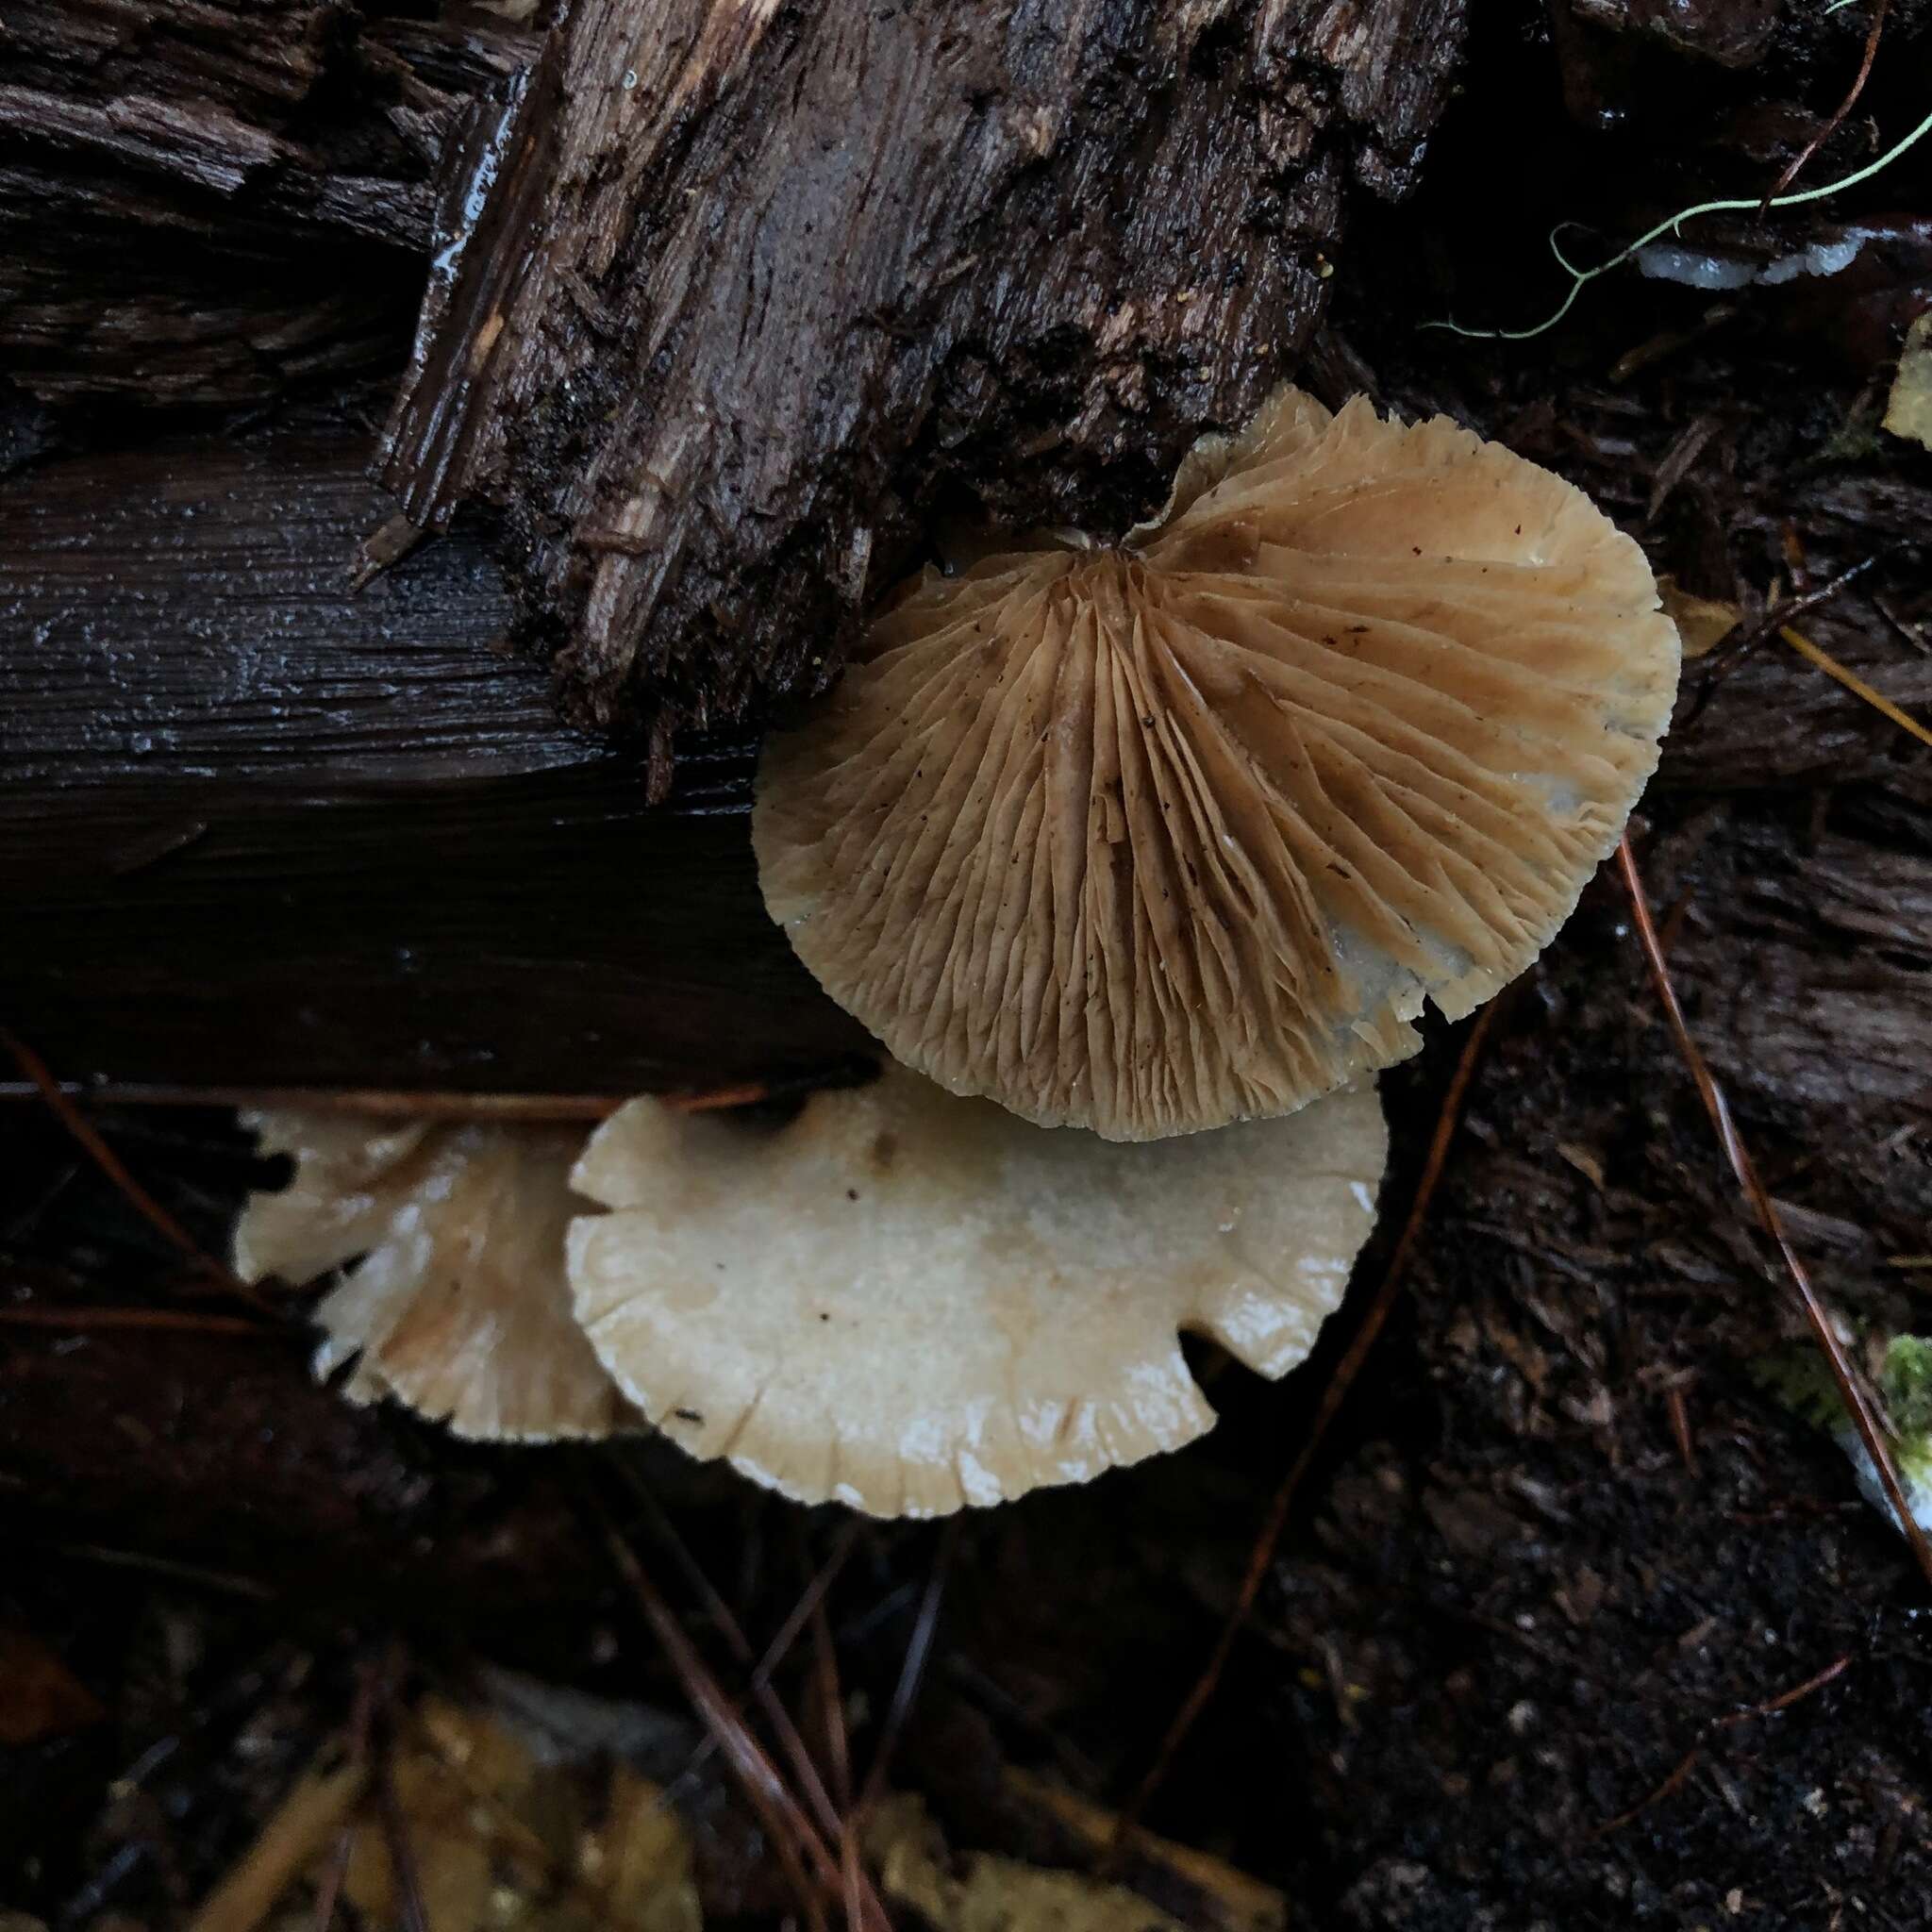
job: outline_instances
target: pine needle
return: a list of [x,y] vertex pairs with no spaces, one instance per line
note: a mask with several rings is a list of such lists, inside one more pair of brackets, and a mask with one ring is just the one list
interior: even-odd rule
[[1465,1038],[1458,1061],[1443,1095],[1424,1163],[1409,1209],[1367,1312],[1324,1389],[1310,1428],[1275,1491],[1250,1551],[1246,1571],[1204,1669],[1169,1724],[1151,1765],[1118,1817],[1108,1859],[1102,1869],[1108,1869],[1136,1840],[1141,1822],[1198,1719],[1213,1699],[1237,1641],[1256,1606],[1300,1487],[1393,1309],[1461,1121],[1464,1104],[1492,1029],[1507,999],[1507,991],[1483,1008]]
[[1932,747],[1932,729],[1911,717],[1898,706],[1801,633],[1789,626],[1780,626],[1779,635],[1796,652],[1923,743]]
[[1932,1544],[1912,1512],[1881,1420],[1855,1374],[1844,1347],[1803,1264],[1791,1245],[1775,1205],[1761,1179],[1724,1095],[1689,1028],[1653,919],[1647,895],[1626,833],[1617,847],[1618,862],[1641,943],[1667,1023],[1704,1105],[1730,1171],[1783,1261],[1814,1338],[1828,1365],[1840,1398],[1879,1476],[1885,1493],[1924,1577],[1932,1584]]

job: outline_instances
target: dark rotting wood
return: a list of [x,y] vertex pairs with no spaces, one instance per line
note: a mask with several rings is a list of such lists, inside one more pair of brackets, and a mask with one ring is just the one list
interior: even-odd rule
[[0,958],[0,1015],[63,1079],[215,1089],[386,1088],[590,1095],[708,1087],[834,1064],[865,1040],[800,969],[760,904],[741,816],[750,765],[742,747],[695,756],[669,809],[647,809],[638,767],[557,723],[542,672],[492,647],[509,609],[494,565],[466,535],[427,546],[356,592],[348,570],[358,541],[382,521],[383,498],[366,480],[367,435],[322,426],[46,461],[0,483],[0,901],[8,908]]
[[70,401],[108,394],[142,407],[259,401],[290,385],[401,361],[421,293],[441,155],[451,127],[530,57],[531,37],[478,11],[446,23],[407,18],[400,7],[323,0],[204,0],[181,8],[115,0],[11,0],[0,13],[0,368],[38,396]]
[[[1908,1917],[1932,1889],[1924,1620],[1906,1552],[1835,1443],[1757,1379],[1795,1341],[1649,992],[1623,898],[1603,880],[1498,1023],[1395,1319],[1299,1501],[1226,1684],[1164,1789],[1157,1827],[1281,1889],[1322,1926],[1785,1924]],[[468,1691],[483,1659],[604,1698],[676,1699],[647,1641],[612,1623],[608,1558],[569,1507],[575,1453],[480,1447],[312,1386],[299,1341],[40,1325],[0,1337],[0,1537],[8,1610],[111,1707],[112,1722],[0,1759],[0,1897],[48,1924],[169,1924],[228,1872],[314,1744],[341,1726],[368,1644],[403,1625],[431,1684]],[[1926,161],[1834,207],[1832,220],[1887,231],[1840,274],[1724,293],[1607,276],[1551,337],[1487,347],[1415,330],[1417,318],[1530,319],[1551,225],[1577,219],[1612,244],[1688,200],[1761,191],[1845,91],[1870,8],[1785,8],[1757,67],[1674,52],[1663,33],[1764,10],[1753,0],[1591,7],[1592,45],[1547,40],[1547,0],[1480,8],[1466,86],[1416,205],[1355,225],[1327,336],[1300,376],[1329,398],[1364,388],[1406,413],[1445,408],[1585,485],[1690,591],[1759,608],[1878,558],[1804,629],[1917,716],[1932,718],[1932,458],[1869,430],[1907,320],[1925,305]],[[1932,1133],[1932,755],[1775,641],[1752,651],[1670,745],[1634,831],[1683,999],[1821,1285],[1867,1341],[1926,1330]],[[999,1774],[1020,1762],[1117,1806],[1214,1641],[1284,1442],[1299,1440],[1353,1329],[1345,1317],[1284,1386],[1220,1376],[1217,1429],[1191,1452],[974,1520],[948,1585],[942,1643],[892,1771],[961,1844],[1055,1866],[1081,1858]],[[494,632],[508,606],[464,580],[482,555],[462,523],[342,603],[342,563],[390,508],[356,488],[350,442],[333,535],[254,475],[50,460],[74,418],[0,407],[0,466],[69,508],[92,488],[104,503],[98,668],[118,673],[151,643],[248,662],[313,597],[312,667],[332,627],[369,685]],[[25,990],[63,1071],[140,1041],[151,1003],[176,1076],[317,1048],[324,1023],[305,1018],[264,1043],[232,992],[256,958],[259,868],[179,874],[174,918],[220,929],[189,945],[150,903],[125,908],[98,879],[87,918],[7,881],[0,960],[25,936],[39,950]],[[409,874],[429,920],[475,896],[467,929],[509,980],[485,990],[452,943],[427,1025],[488,1046],[474,1003],[556,1028],[558,1054],[581,1062],[611,971],[581,972],[575,1025],[558,1024],[576,935],[521,945],[571,820],[548,797],[588,776],[535,702],[531,763],[491,742],[484,788],[524,788],[522,815],[471,819],[450,871]],[[7,1299],[39,1316],[168,1307],[184,1290],[177,1262],[36,1104],[0,1107]],[[751,1496],[732,1474],[647,1443],[625,1447],[755,1639],[791,1617],[800,1579],[838,1525]],[[288,725],[289,790],[249,767],[222,808],[397,845],[419,803],[466,792],[460,759],[414,783],[403,735],[376,726],[390,775],[359,793]],[[932,1559],[930,1527],[871,1530],[827,1603],[844,1690],[884,1711]],[[131,1169],[210,1243],[262,1168],[217,1118],[89,1104]],[[355,860],[264,861],[292,904],[277,974],[307,945],[306,999],[353,1008],[366,961],[338,984],[342,931],[402,937],[384,849],[346,919]],[[708,1921],[774,1924],[792,1903],[713,1782],[683,1785]],[[208,741],[205,720],[137,758],[102,748],[24,838],[99,787],[138,824],[144,771],[154,786],[148,855],[177,835],[196,739],[245,762],[238,726]],[[1923,94],[1932,5],[1894,0],[1869,101],[1807,172],[1819,181]],[[741,821],[709,819],[720,862],[673,872],[615,832],[601,855],[667,923],[745,891]],[[1397,1148],[1388,1199],[1407,1201],[1453,1049],[1440,1040],[1381,1082]],[[78,627],[90,559],[74,526],[13,522],[58,541],[71,598],[58,610],[0,592],[0,651],[33,655],[49,618]],[[235,590],[168,591],[167,548],[200,558],[183,506],[228,532]],[[721,957],[706,1020],[714,1043],[774,1024]],[[682,754],[671,808],[736,795],[707,764]],[[1557,66],[1593,63],[1591,133],[1565,120]],[[1722,426],[1644,521],[1686,430],[1715,414]],[[697,1740],[674,1726],[641,1770],[670,1784]],[[1774,216],[1756,244],[1776,259],[1815,234]],[[1641,42],[1646,64],[1611,93],[1612,55]],[[275,568],[276,519],[314,575]],[[378,1013],[367,1049],[395,1058],[402,1034]],[[581,312],[610,326],[608,297],[579,277]],[[641,991],[620,1017],[670,1033]],[[131,541],[127,504],[146,492],[149,537]],[[403,1091],[408,1058],[357,1075]],[[195,844],[125,876],[164,880]],[[118,983],[99,954],[144,962]]]
[[1120,530],[1153,506],[1178,454],[1205,427],[1240,421],[1281,375],[1319,313],[1351,179],[1386,194],[1406,186],[1447,88],[1462,36],[1459,0],[1184,7],[1145,0],[1032,6],[995,0],[896,8],[578,0],[499,111],[478,110],[452,181],[417,349],[390,428],[384,475],[417,520],[440,525],[465,502],[502,511],[532,637],[552,656],[573,717],[643,743],[654,797],[668,788],[674,733],[733,723],[829,681],[858,610],[911,561],[938,512]]

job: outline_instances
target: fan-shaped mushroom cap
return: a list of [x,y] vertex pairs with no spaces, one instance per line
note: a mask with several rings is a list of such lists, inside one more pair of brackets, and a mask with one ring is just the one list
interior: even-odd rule
[[1213,1421],[1179,1350],[1177,1329],[1210,1333],[1255,1370],[1277,1376],[1301,1359],[1340,1297],[1372,1221],[1387,1138],[1374,1091],[1348,1091],[1302,1115],[1154,1147],[1121,1147],[1079,1132],[1047,1133],[894,1067],[871,1088],[816,1095],[782,1128],[633,1101],[595,1133],[572,1183],[612,1211],[573,1224],[568,1260],[578,1317],[603,1362],[635,1404],[678,1443],[803,1501],[839,1500],[876,1515],[935,1514],[1088,1476],[1193,1440]]
[[768,745],[753,826],[767,905],[820,981],[900,1058],[956,1091],[988,1094],[1028,1119],[1134,1141],[1279,1114],[1413,1051],[1424,998],[1460,1018],[1528,965],[1565,920],[1653,771],[1677,682],[1678,643],[1641,552],[1570,484],[1447,422],[1385,423],[1359,398],[1336,415],[1288,390],[1237,441],[1204,443],[1183,464],[1168,511],[1119,548],[1041,547],[987,560],[950,580],[929,573],[874,623],[825,712]]
[[300,1286],[360,1256],[361,1260],[313,1313],[326,1333],[314,1360],[319,1376],[359,1356],[344,1392],[364,1403],[391,1394],[465,1437],[530,1440],[604,1436],[638,1423],[574,1322],[563,1269],[565,1231],[575,1210],[567,1181],[585,1134],[548,1127],[381,1123],[358,1117],[277,1110],[249,1115],[263,1152],[292,1154],[296,1171],[286,1190],[252,1195],[235,1230],[235,1270],[246,1281],[275,1276]]

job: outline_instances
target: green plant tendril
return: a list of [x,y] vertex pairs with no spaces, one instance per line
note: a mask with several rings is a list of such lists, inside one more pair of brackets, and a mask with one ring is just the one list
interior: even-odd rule
[[1567,220],[1551,230],[1548,245],[1558,265],[1573,278],[1572,286],[1553,313],[1539,325],[1520,330],[1468,328],[1450,319],[1423,323],[1421,328],[1444,330],[1466,339],[1520,342],[1541,335],[1563,321],[1588,283],[1624,264],[1649,244],[1666,234],[1679,237],[1683,222],[1709,213],[1756,211],[1762,206],[1779,209],[1822,201],[1859,185],[1887,169],[1932,131],[1932,112],[1890,149],[1853,174],[1832,183],[1778,196],[1763,204],[1758,197],[1712,200],[1685,208],[1660,222],[1604,262],[1588,270],[1575,267],[1565,255],[1558,239],[1566,230],[1585,225]]

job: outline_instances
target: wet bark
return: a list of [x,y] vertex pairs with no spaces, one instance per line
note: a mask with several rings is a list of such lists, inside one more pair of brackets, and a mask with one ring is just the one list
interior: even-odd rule
[[[596,610],[649,613],[655,657],[601,659],[617,718],[653,666],[716,714],[808,674],[862,591],[824,564],[838,530],[879,558],[949,509],[1119,522],[1157,491],[1163,453],[1289,348],[1304,320],[1312,236],[1244,176],[1240,208],[1181,193],[1280,135],[1273,179],[1339,213],[1344,175],[1396,182],[1455,24],[1370,8],[1350,39],[1328,13],[1229,17],[1151,65],[1126,25],[1103,77],[1095,41],[1008,49],[973,122],[986,148],[954,204],[916,195],[917,117],[885,114],[908,203],[852,180],[848,118],[799,15],[765,21],[756,45],[675,42],[623,98],[712,80],[614,172],[570,173],[566,137],[612,90],[578,90],[532,119],[546,81],[531,35],[408,23],[371,8],[203,8],[198,38],[150,8],[40,0],[8,11],[8,88],[115,128],[119,148],[11,134],[0,170],[0,214],[56,263],[63,225],[28,221],[23,154],[118,246],[65,267],[77,280],[122,258],[266,301],[246,262],[328,272],[331,300],[360,299],[342,261],[403,263],[413,291],[435,228],[428,180],[437,132],[464,128],[503,164],[434,301],[391,451],[429,395],[438,345],[486,313],[492,262],[507,322],[471,387],[441,391],[448,458],[417,512],[439,516],[464,486],[504,496],[511,527],[536,533],[524,589],[615,587]],[[398,1087],[614,1093],[820,1068],[861,1043],[764,920],[742,832],[746,745],[686,747],[668,817],[643,811],[651,773],[556,721],[542,672],[503,648],[519,613],[470,522],[352,595],[350,563],[392,508],[364,479],[383,394],[371,387],[303,423],[43,460],[0,486],[0,891],[18,916],[0,967],[0,1004],[62,1073],[134,1087]],[[1385,393],[1409,411],[1448,406],[1574,476],[1631,527],[1653,523],[1660,564],[1711,593],[1762,585],[1789,518],[1823,576],[1927,527],[1924,478],[1795,465],[1802,438],[1740,454],[1726,426],[1666,491],[1660,482],[1685,425],[1588,389],[1496,405],[1428,386]],[[1882,783],[1896,813],[1932,797],[1888,722],[1773,644],[1730,673],[1667,751],[1662,786],[1700,793]],[[609,235],[602,283],[506,258],[501,197],[524,192],[533,225],[560,233],[651,189],[653,218]],[[1881,608],[1852,598],[1813,620],[1817,638],[1910,708],[1932,690],[1887,626],[1917,607],[1894,585]],[[92,394],[168,359],[133,334],[55,345],[21,377],[51,395]],[[584,519],[655,449],[691,486],[637,513],[668,520],[659,550]],[[1400,357],[1436,347],[1400,318],[1414,248],[1348,269]],[[1508,286],[1467,265],[1489,229],[1456,185],[1419,232],[1453,231],[1467,282]],[[1301,377],[1336,398],[1375,376],[1331,334],[1302,359]],[[197,141],[127,145],[167,90],[202,103]],[[1029,112],[1050,108],[1041,153],[1008,176],[989,158]],[[746,353],[726,358],[700,320],[748,291]],[[923,85],[985,74],[985,56],[924,42]],[[795,122],[766,137],[755,109],[784,75]],[[839,206],[850,249],[805,235],[813,208]],[[1789,472],[1776,499],[1735,501],[1738,475]],[[1778,1010],[1737,995],[1726,1009],[1739,1039]],[[891,235],[898,269],[867,268],[855,238]],[[858,51],[907,61],[912,50],[874,23]],[[1524,211],[1508,259],[1532,257],[1541,217]],[[1908,261],[1880,291],[1888,318],[1918,272]],[[997,271],[965,245],[998,234],[1012,245]],[[693,433],[726,407],[759,432]],[[1300,54],[1269,68],[1265,50],[1293,26]],[[1265,248],[1236,215],[1279,214]],[[1112,290],[1099,336],[1072,324]],[[1807,1074],[1778,1036],[1752,1048]],[[372,50],[408,48],[408,82]],[[249,381],[287,376],[247,353]]]
[[[1302,1489],[1242,1641],[1147,1823],[1287,1890],[1298,1922],[1359,1929],[1543,1922],[1584,1932],[1646,1924],[1915,1923],[1932,1880],[1924,1828],[1932,1776],[1922,1586],[1839,1448],[1764,1375],[1809,1358],[1789,1283],[1753,1231],[1646,980],[1616,880],[1607,877],[1498,1015],[1394,1311]],[[346,558],[388,508],[357,479],[367,446],[335,428],[305,458],[291,442],[44,462],[8,487],[0,654],[45,653],[40,805],[0,830],[2,1019],[43,1024],[58,1065],[182,1079],[299,1062],[349,1085],[530,1067],[549,1086],[681,1027],[732,1053],[813,1034],[808,988],[747,974],[779,941],[757,914],[739,820],[678,816],[681,802],[728,803],[743,769],[682,758],[669,815],[639,812],[637,772],[592,761],[549,720],[537,670],[471,656],[511,614],[463,526],[350,599]],[[307,1740],[340,1730],[373,1624],[402,1623],[438,1682],[467,1682],[475,1653],[682,1708],[646,1635],[605,1609],[575,1457],[481,1449],[308,1389],[297,1344],[91,1330],[84,1312],[106,1300],[179,1307],[179,1262],[39,1108],[0,1107],[5,1294],[78,1325],[0,1329],[0,1507],[12,1616],[57,1646],[117,1720],[9,1760],[27,1862],[0,1892],[47,1922],[174,1924],[229,1870],[287,1780],[263,1781],[258,1691],[226,1757],[205,1749],[142,1673],[222,1586],[100,1563],[208,1564],[278,1596],[233,1643],[240,1659],[320,1630],[296,1730],[277,1692],[272,1731]],[[1928,298],[1924,259],[1878,240],[1840,274],[1721,292],[1627,276],[1594,282],[1559,332],[1499,345],[1417,332],[1418,315],[1520,327],[1561,296],[1543,242],[1559,219],[1624,239],[1687,200],[1762,189],[1844,93],[1870,10],[1783,9],[1774,48],[1752,69],[1680,54],[1644,22],[1717,20],[1718,8],[1578,7],[1592,37],[1548,43],[1534,4],[1480,8],[1465,95],[1410,206],[1358,228],[1304,378],[1417,413],[1444,408],[1585,486],[1690,591],[1762,608],[1867,568],[1799,621],[1806,634],[1920,720],[1932,715],[1932,457],[1872,427],[1905,323]],[[1932,758],[1908,733],[1790,653],[1771,631],[1720,679],[1709,657],[1687,667],[1686,712],[1632,831],[1690,1017],[1818,1286],[1864,1341],[1924,1332],[1932,1202]],[[1359,1328],[1415,1189],[1462,1040],[1453,1035],[1381,1082],[1396,1144],[1380,1240],[1310,1362],[1280,1388],[1218,1375],[1219,1427],[1189,1453],[970,1521],[949,1571],[924,1524],[867,1534],[828,1606],[863,1755],[922,1626],[935,1641],[892,1778],[930,1795],[954,1844],[1066,1863],[1001,1776],[1022,1763],[1118,1807],[1213,1651],[1274,1493]],[[793,1517],[717,1471],[709,1504],[650,1474],[757,1646],[783,1624],[839,1522]],[[126,1110],[101,1122],[137,1175],[211,1246],[255,1169],[201,1116]],[[1894,0],[1868,102],[1809,175],[1829,181],[1924,113],[1924,0]],[[205,835],[119,874],[57,837],[61,809],[198,824],[209,769],[235,778]],[[1928,220],[1927,147],[1829,215],[1910,241]],[[606,916],[689,949],[683,993],[658,1002],[649,954],[600,956],[580,901],[599,872]],[[582,823],[556,794],[606,783],[603,841],[575,871]],[[138,670],[182,722],[136,752]],[[1612,90],[1627,42],[1679,85]],[[1787,215],[1747,238],[1776,260],[1808,241]],[[42,440],[0,422],[0,472]],[[17,686],[0,700],[0,743],[18,744]],[[445,811],[456,831],[426,848],[411,825]],[[157,1803],[127,1795],[165,1757]],[[259,958],[282,991],[245,992]]]
[[107,397],[142,407],[260,401],[295,383],[397,362],[420,295],[434,211],[434,177],[451,126],[529,55],[530,37],[481,13],[444,25],[398,17],[398,8],[327,0],[198,0],[190,8],[133,0],[12,0],[0,16],[0,370],[35,395],[68,401]]
[[[1461,42],[1459,0],[1179,7],[1158,0],[979,0],[902,9],[581,0],[548,35],[455,7],[429,23],[382,0],[210,0],[186,12],[130,0],[22,0],[0,25],[0,368],[44,403],[244,404],[322,383],[339,397],[323,425],[43,460],[0,496],[0,580],[10,615],[0,878],[26,917],[0,969],[6,1009],[64,1072],[132,1086],[401,1086],[619,1092],[818,1066],[858,1042],[762,917],[741,829],[701,811],[743,797],[748,759],[682,747],[684,819],[642,815],[670,787],[673,728],[732,722],[828,679],[854,618],[941,522],[963,515],[1120,526],[1153,504],[1178,452],[1207,425],[1238,420],[1284,372],[1321,307],[1351,183],[1391,195],[1409,182]],[[386,442],[386,476],[439,542],[355,597],[347,571],[391,508],[359,480],[378,393],[344,376],[402,356],[427,271],[416,352]],[[491,650],[513,627],[553,651],[573,718],[626,736],[642,767],[557,724],[542,674]],[[519,581],[516,612],[458,508],[495,510]]]
[[668,786],[675,733],[738,721],[829,681],[858,613],[908,565],[941,512],[1120,529],[1152,508],[1179,452],[1206,426],[1240,421],[1284,373],[1320,309],[1352,181],[1388,194],[1407,185],[1448,86],[1462,37],[1460,0],[1301,0],[1257,7],[1133,0],[955,0],[928,7],[698,6],[688,0],[581,0],[494,120],[478,121],[452,184],[417,352],[391,426],[385,476],[417,521],[440,526],[458,504],[485,502],[504,513],[530,633],[553,658],[572,716],[645,743],[654,795]]

